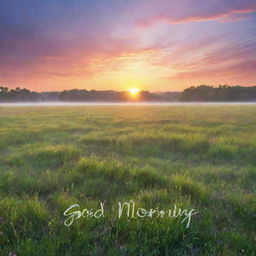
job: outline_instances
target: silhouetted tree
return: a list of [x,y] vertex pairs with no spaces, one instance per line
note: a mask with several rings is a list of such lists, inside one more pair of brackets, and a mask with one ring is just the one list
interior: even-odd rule
[[202,86],[193,87],[195,86],[185,89],[179,96],[179,100],[182,101],[204,101],[206,102],[213,101],[256,101],[256,86],[250,87],[234,86],[220,85],[216,88],[211,86],[201,85]]
[[0,86],[0,102],[12,102],[35,101],[69,101],[92,102],[98,101],[101,102],[127,102],[131,101],[142,102],[149,102],[160,101],[165,102],[178,101],[203,101],[207,102],[212,101],[256,101],[256,86],[250,87],[220,85],[216,87],[206,85],[202,85],[195,87],[193,86],[184,90],[182,93],[175,92],[151,93],[148,91],[140,91],[138,97],[131,97],[130,93],[126,91],[103,90],[103,91],[80,89],[65,90],[61,92],[34,92],[24,88],[16,87],[14,90],[4,86]]

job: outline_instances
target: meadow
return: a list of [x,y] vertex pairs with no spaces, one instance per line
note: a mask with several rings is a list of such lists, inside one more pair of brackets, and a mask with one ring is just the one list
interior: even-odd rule
[[[225,255],[256,255],[256,106],[245,105],[215,106],[188,106],[110,106],[0,107],[0,255],[34,256],[109,255],[204,255]],[[197,210],[198,214],[194,215],[188,228],[179,219],[161,218],[136,218],[129,220],[116,217],[115,208],[118,202],[132,200],[142,207],[168,209],[176,205],[183,208]],[[68,227],[64,225],[64,212],[71,204],[78,204],[83,208],[98,209],[102,201],[107,212],[105,218],[91,218],[78,220]]]

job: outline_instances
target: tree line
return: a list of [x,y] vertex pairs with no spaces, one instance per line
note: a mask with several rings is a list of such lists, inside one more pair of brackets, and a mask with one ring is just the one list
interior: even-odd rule
[[238,101],[256,101],[256,86],[251,87],[233,86],[221,85],[217,87],[201,85],[200,86],[187,88],[180,92],[168,92],[154,93],[147,91],[140,91],[137,97],[133,97],[129,92],[125,91],[103,90],[104,91],[80,89],[65,90],[61,92],[36,92],[23,88],[18,87],[14,89],[10,89],[4,86],[0,87],[0,102],[34,102],[51,101],[82,102],[132,102],[169,102],[176,101],[187,102],[191,101],[198,102],[214,102],[219,101],[223,102]]
[[214,102],[218,101],[223,102],[228,101],[226,102],[243,101],[256,101],[256,86],[251,87],[233,86],[221,85],[217,87],[209,86],[205,85],[201,85],[201,86],[186,88],[183,92],[180,93],[179,98],[180,101],[195,101],[195,102],[199,101],[210,102]]
[[130,92],[123,91],[103,90],[105,91],[89,90],[82,90],[75,89],[71,90],[66,90],[61,92],[59,96],[59,100],[64,101],[85,101],[89,102],[93,101],[110,102],[118,102],[139,101],[154,101],[159,99],[154,94],[147,91],[141,91],[138,95],[138,97],[133,97],[128,93]]

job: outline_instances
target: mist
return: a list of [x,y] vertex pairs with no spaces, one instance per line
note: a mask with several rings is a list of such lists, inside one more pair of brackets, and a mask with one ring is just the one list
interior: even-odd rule
[[244,105],[256,105],[256,102],[125,102],[121,103],[113,102],[10,102],[6,103],[0,103],[0,107],[49,107],[57,106],[55,107],[62,106],[115,106],[193,106],[211,106],[215,105],[218,106],[227,105],[225,106],[239,105],[243,106]]

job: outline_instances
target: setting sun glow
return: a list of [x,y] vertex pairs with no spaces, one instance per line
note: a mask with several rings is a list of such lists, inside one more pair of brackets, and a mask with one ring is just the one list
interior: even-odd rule
[[131,88],[130,90],[129,88],[129,93],[134,96],[139,95],[137,94],[141,91],[137,88]]

